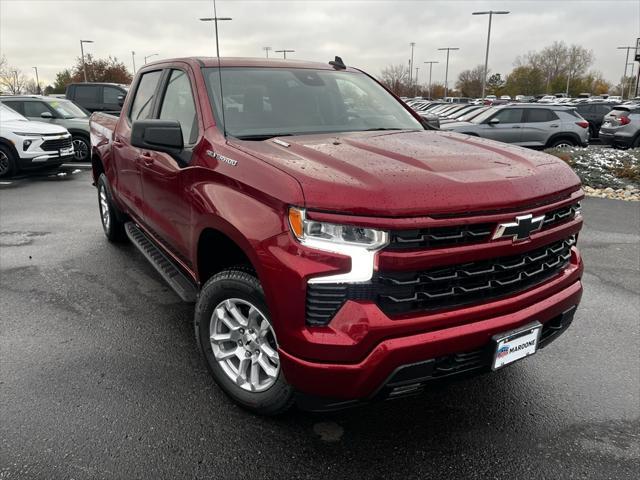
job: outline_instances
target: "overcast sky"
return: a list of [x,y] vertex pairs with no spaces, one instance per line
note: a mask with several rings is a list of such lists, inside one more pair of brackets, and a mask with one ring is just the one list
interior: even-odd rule
[[[609,80],[619,80],[624,66],[624,51],[615,50],[617,46],[635,45],[636,37],[640,36],[640,0],[563,1],[559,0],[515,1],[413,1],[409,0],[329,1],[218,0],[218,15],[234,18],[220,25],[221,54],[227,56],[264,56],[263,46],[296,49],[290,58],[327,61],[339,54],[347,64],[362,68],[377,75],[385,65],[407,62],[410,56],[409,42],[415,42],[414,65],[421,67],[419,78],[423,83],[427,78],[427,67],[422,61],[435,60],[442,62],[434,66],[433,81],[443,81],[445,53],[436,50],[440,47],[459,47],[460,51],[451,53],[449,77],[454,80],[461,70],[483,63],[485,50],[488,17],[471,16],[472,11],[491,9],[512,11],[510,15],[494,17],[489,65],[492,72],[509,73],[518,54],[540,49],[556,40],[579,44],[594,51],[595,62],[592,68],[601,72]],[[140,66],[145,55],[158,53],[160,58],[199,55],[216,55],[212,24],[198,21],[199,17],[213,16],[212,0],[70,0],[0,0],[0,50],[10,64],[33,76],[33,66],[38,66],[41,81],[52,83],[56,72],[72,65],[80,53],[79,42],[81,38],[95,41],[84,50],[100,57],[114,55],[132,69],[132,50],[136,52],[135,61]]]

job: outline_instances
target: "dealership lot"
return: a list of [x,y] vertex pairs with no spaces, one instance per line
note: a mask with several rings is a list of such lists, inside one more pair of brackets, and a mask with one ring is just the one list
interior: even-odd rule
[[132,245],[108,245],[100,228],[95,191],[88,172],[18,179],[0,187],[1,350],[0,387],[0,478],[319,478],[418,478],[632,478],[640,463],[640,367],[637,353],[640,347],[640,216],[639,203],[589,198],[582,203],[586,224],[579,241],[586,264],[585,293],[573,327],[554,344],[526,361],[495,374],[453,384],[418,397],[326,415],[315,415],[294,411],[280,418],[258,418],[233,405],[213,383],[197,352],[193,337],[192,306],[183,304]]

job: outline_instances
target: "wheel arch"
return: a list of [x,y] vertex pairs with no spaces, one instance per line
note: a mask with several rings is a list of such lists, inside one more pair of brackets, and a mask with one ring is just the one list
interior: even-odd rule
[[13,143],[6,139],[2,137],[0,137],[0,145],[9,149],[16,158],[17,161],[20,157]]

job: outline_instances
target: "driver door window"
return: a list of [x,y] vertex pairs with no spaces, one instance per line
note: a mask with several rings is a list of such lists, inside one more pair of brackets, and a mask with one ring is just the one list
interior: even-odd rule
[[184,145],[190,145],[194,144],[198,136],[198,125],[195,104],[188,75],[183,70],[172,70],[169,78],[161,108],[159,118],[163,120],[175,120],[179,122],[182,130]]

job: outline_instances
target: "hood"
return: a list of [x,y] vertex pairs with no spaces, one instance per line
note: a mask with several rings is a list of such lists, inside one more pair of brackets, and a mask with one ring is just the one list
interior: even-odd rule
[[67,128],[74,128],[83,129],[89,131],[89,117],[85,118],[76,118],[66,119],[62,120]]
[[272,139],[258,142],[248,141],[234,141],[233,145],[288,173],[301,184],[307,208],[324,211],[387,217],[461,213],[527,206],[579,188],[580,180],[565,163],[550,155],[484,139],[449,132],[427,131],[404,131],[400,132],[363,132],[334,135],[312,135],[280,137],[279,141],[288,143],[289,147],[280,145]]
[[51,124],[43,122],[33,121],[10,120],[2,122],[2,127],[15,132],[34,134],[62,134],[67,133],[67,129],[59,125]]

